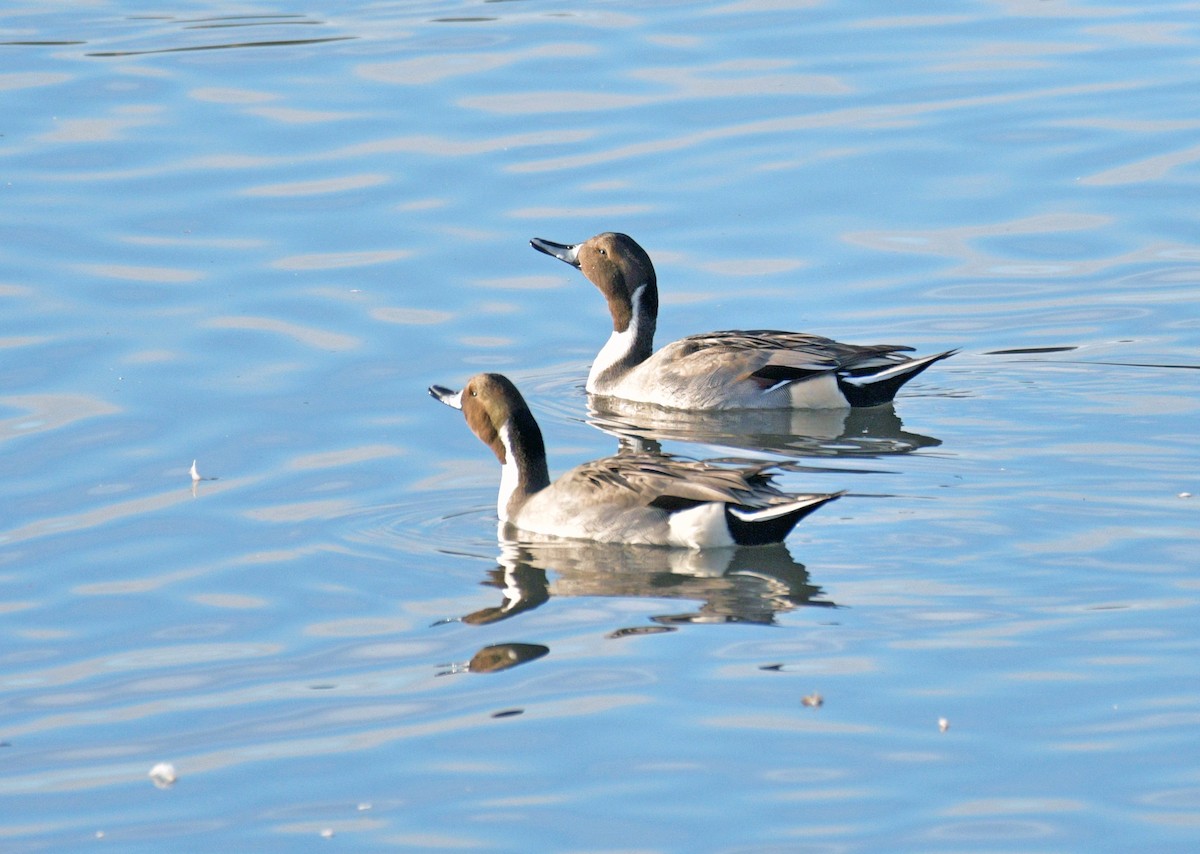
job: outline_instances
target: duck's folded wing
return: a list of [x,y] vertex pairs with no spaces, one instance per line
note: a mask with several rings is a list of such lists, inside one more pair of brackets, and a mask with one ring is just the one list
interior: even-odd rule
[[564,479],[578,480],[580,489],[585,488],[599,499],[624,506],[654,506],[671,511],[709,502],[744,504],[760,502],[762,494],[774,492],[768,485],[772,475],[766,471],[770,464],[748,469],[735,470],[703,463],[649,455],[624,455],[595,461],[580,466],[564,475]]
[[782,349],[771,346],[767,340],[753,337],[755,333],[711,333],[685,338],[668,345],[653,356],[657,374],[688,386],[722,385],[741,379],[753,379],[761,384],[772,384],[835,371],[840,367],[839,360],[815,346],[804,349]]
[[854,345],[811,334],[773,330],[715,331],[691,336],[667,346],[674,349],[673,357],[679,361],[690,360],[699,368],[704,365],[719,365],[729,372],[773,382],[802,379],[808,376],[842,370],[854,371],[883,367],[905,359],[898,354],[913,351],[911,347],[900,345]]

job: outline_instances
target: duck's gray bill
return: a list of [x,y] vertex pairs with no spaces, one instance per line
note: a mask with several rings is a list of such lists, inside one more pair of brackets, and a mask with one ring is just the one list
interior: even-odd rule
[[434,385],[428,388],[429,394],[438,401],[451,407],[460,410],[462,409],[462,390],[457,391],[438,385]]
[[531,246],[537,250],[577,267],[581,266],[578,259],[579,245],[569,245],[561,244],[539,238],[534,238],[530,240]]

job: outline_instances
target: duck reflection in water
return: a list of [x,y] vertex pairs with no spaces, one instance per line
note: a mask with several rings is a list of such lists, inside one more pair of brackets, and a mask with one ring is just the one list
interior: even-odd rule
[[873,407],[836,410],[764,410],[690,411],[666,409],[658,406],[593,395],[588,398],[588,424],[623,440],[684,441],[787,456],[853,457],[866,458],[904,454],[941,445],[940,439],[906,431],[892,403]]
[[[822,589],[810,583],[806,567],[794,560],[785,545],[709,550],[682,550],[657,547],[565,541],[539,543],[502,541],[497,565],[482,584],[500,589],[501,603],[461,616],[461,622],[477,625],[495,623],[540,606],[553,597],[631,597],[698,601],[697,609],[653,616],[650,621],[660,627],[694,623],[736,623],[773,624],[777,615],[803,606],[836,607],[832,601],[821,599]],[[617,630],[612,636],[648,631],[650,627]]]

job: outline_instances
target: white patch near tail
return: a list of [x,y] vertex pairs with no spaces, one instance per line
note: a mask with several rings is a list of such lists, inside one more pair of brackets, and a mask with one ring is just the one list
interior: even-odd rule
[[717,502],[709,502],[690,509],[674,513],[669,516],[669,544],[688,548],[725,547],[736,545],[734,541],[725,518],[725,505]]
[[788,390],[792,407],[802,409],[844,409],[850,407],[849,403],[838,387],[837,379],[833,371],[806,379],[792,382]]

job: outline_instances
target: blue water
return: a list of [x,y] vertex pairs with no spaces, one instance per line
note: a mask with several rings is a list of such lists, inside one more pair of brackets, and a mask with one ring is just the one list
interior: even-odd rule
[[[1031,2],[942,4],[488,2],[245,6],[40,3],[0,13],[0,850],[48,850],[914,851],[1188,851],[1200,844],[1200,433],[1200,252],[1194,207],[1200,178],[1200,3]],[[456,415],[424,394],[484,370],[504,371],[522,387],[542,425],[553,471],[615,451],[618,435],[658,439],[668,451],[699,457],[779,460],[784,488],[849,494],[804,522],[781,548],[697,555],[573,545],[502,549],[494,530],[498,465]],[[609,327],[603,299],[574,271],[530,249],[531,236],[573,243],[605,229],[630,232],[655,258],[663,300],[658,341],[716,328],[774,326],[959,353],[907,386],[892,409],[771,423],[652,420],[589,409],[582,380]],[[158,789],[148,773],[163,761],[178,780]]]

